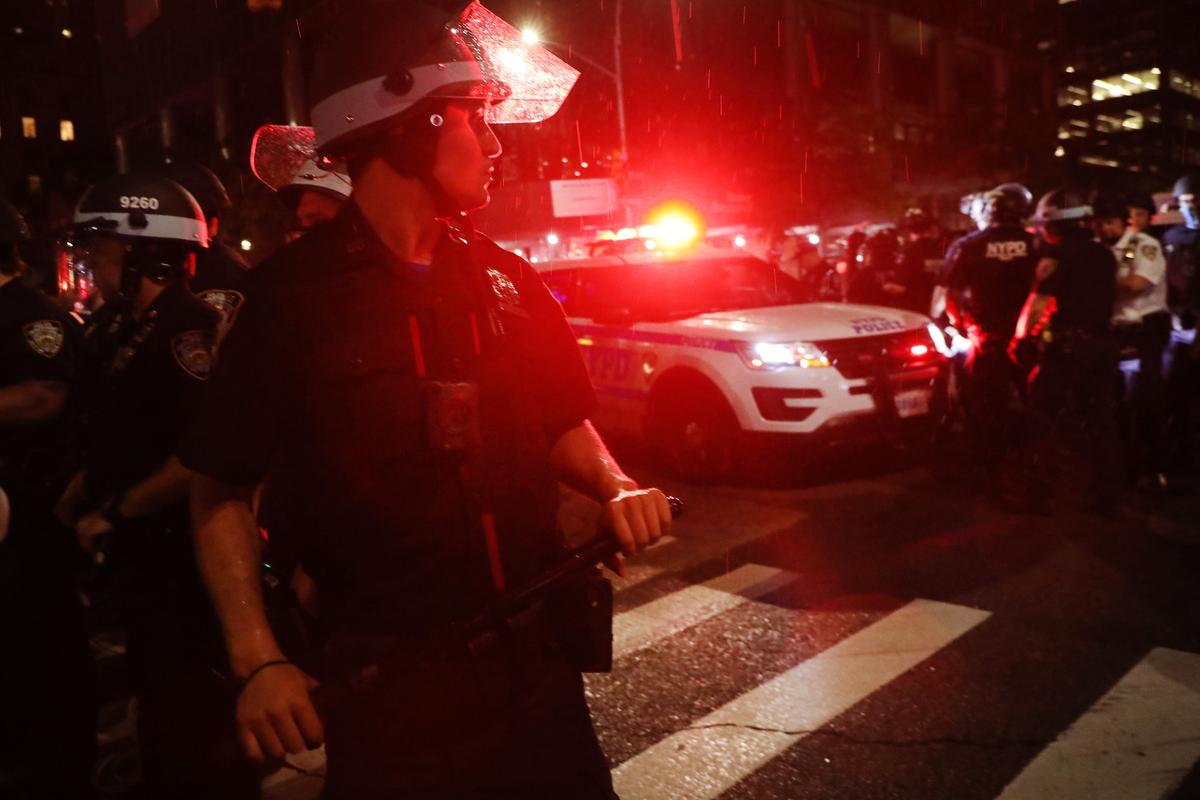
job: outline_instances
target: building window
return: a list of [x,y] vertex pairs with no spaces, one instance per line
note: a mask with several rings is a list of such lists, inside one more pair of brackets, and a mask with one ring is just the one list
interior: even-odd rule
[[22,128],[24,138],[31,139],[37,138],[37,131],[36,118],[26,116],[21,118]]
[[1178,92],[1200,99],[1200,82],[1174,70],[1170,71],[1170,88]]
[[1153,121],[1153,111],[1149,116],[1140,110],[1130,109],[1124,111],[1097,115],[1095,122],[1095,128],[1097,132],[1106,133],[1143,130],[1148,122]]
[[1089,131],[1090,125],[1087,119],[1075,118],[1059,125],[1058,130],[1058,139],[1063,140],[1074,138],[1083,138],[1087,136]]
[[73,121],[69,120],[60,120],[60,140],[64,142],[70,142],[75,140],[75,131]]
[[1058,107],[1075,106],[1079,106],[1091,101],[1091,94],[1087,87],[1079,85],[1072,85],[1060,89],[1058,93]]
[[42,186],[42,180],[40,175],[29,175],[27,178],[28,191],[32,194],[40,193]]
[[1160,87],[1160,70],[1144,70],[1138,72],[1126,73],[1093,80],[1091,87],[1091,100],[1096,101],[1101,101],[1117,97],[1124,97],[1151,91],[1157,91]]

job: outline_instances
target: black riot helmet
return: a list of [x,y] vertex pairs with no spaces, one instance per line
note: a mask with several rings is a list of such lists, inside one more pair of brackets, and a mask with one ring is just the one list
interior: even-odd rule
[[1019,224],[1029,212],[1033,199],[1032,194],[1028,188],[1018,182],[1007,182],[997,186],[985,194],[982,213],[987,225]]
[[433,158],[447,100],[475,100],[487,102],[487,121],[492,124],[541,122],[557,112],[580,74],[541,46],[522,42],[521,33],[477,2],[454,0],[411,2],[400,0],[376,0],[336,19],[322,37],[316,51],[310,83],[310,102],[318,155],[335,161],[344,159],[353,167],[357,160],[378,154],[400,174],[420,179],[442,204],[447,200],[432,177]]
[[20,245],[31,240],[32,236],[30,229],[24,218],[16,208],[4,198],[0,196],[0,274],[11,275],[18,274],[25,268],[19,249]]
[[1119,219],[1124,220],[1128,217],[1129,201],[1125,196],[1117,192],[1109,190],[1100,190],[1093,193],[1090,199],[1094,219]]
[[206,220],[219,219],[222,213],[233,207],[227,190],[220,178],[209,168],[199,163],[168,157],[158,171],[186,189],[200,205]]
[[1188,195],[1197,195],[1200,190],[1200,176],[1195,173],[1190,173],[1180,177],[1175,183],[1173,189],[1173,195],[1178,198]]
[[179,184],[163,176],[150,173],[136,173],[116,176],[94,184],[82,196],[75,210],[74,221],[68,243],[73,246],[82,245],[92,236],[113,237],[124,245],[125,253],[122,265],[122,290],[127,293],[135,291],[141,277],[161,282],[185,278],[191,255],[200,249],[208,247],[208,230],[204,214],[195,198]]

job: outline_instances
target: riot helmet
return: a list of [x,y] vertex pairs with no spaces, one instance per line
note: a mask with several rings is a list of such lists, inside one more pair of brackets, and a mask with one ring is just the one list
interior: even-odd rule
[[259,180],[279,194],[281,200],[293,210],[301,193],[306,190],[320,192],[343,200],[351,195],[352,185],[345,166],[317,156],[314,128],[305,126],[283,125],[263,125],[256,132],[252,140],[250,156],[252,171]]
[[1060,188],[1045,194],[1038,202],[1033,219],[1040,227],[1052,237],[1060,237],[1068,231],[1082,229],[1093,215],[1093,210],[1082,193],[1072,188]]
[[1033,199],[1032,194],[1028,188],[1018,182],[1007,182],[997,186],[985,194],[982,215],[986,225],[1006,225],[1019,224],[1028,213]]
[[1195,173],[1189,173],[1179,178],[1174,185],[1173,192],[1178,202],[1180,210],[1184,217],[1187,227],[1195,229],[1200,227],[1200,200],[1197,196],[1197,191],[1200,187],[1200,176]]
[[121,251],[120,289],[122,294],[131,295],[135,293],[142,277],[161,283],[185,278],[189,274],[195,252],[209,244],[207,223],[200,205],[188,191],[171,179],[153,173],[136,173],[112,177],[91,186],[78,201],[67,243],[86,264],[90,249],[100,240],[115,242]]
[[910,207],[905,212],[899,227],[902,233],[917,235],[927,233],[933,229],[935,225],[933,220],[924,209],[917,207]]
[[219,218],[223,212],[231,208],[232,204],[227,189],[217,175],[209,168],[199,163],[168,157],[159,171],[189,192],[199,205],[207,222]]
[[580,74],[540,45],[525,43],[516,29],[475,2],[407,2],[386,0],[361,6],[355,15],[343,17],[323,37],[316,52],[310,85],[310,102],[319,155],[353,162],[377,154],[401,175],[422,180],[441,207],[451,203],[432,174],[436,145],[448,100],[481,101],[489,124],[541,122],[557,112]]

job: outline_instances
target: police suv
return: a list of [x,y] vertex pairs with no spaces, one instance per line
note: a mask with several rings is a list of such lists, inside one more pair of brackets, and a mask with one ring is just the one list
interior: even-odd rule
[[737,251],[715,250],[673,255],[655,252],[543,263],[536,267],[567,313],[601,401],[594,423],[610,433],[650,436],[671,470],[687,480],[709,481],[731,476],[742,455],[758,450],[752,445],[790,439],[823,442],[896,435],[931,428],[941,404],[946,362],[941,332],[923,315],[882,307],[808,302],[799,283],[769,263]]

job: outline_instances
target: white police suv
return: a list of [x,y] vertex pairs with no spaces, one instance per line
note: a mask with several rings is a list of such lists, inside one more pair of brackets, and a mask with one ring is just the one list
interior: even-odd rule
[[670,468],[685,479],[704,481],[729,477],[744,453],[756,451],[755,440],[776,441],[790,437],[814,441],[833,441],[892,434],[929,425],[939,410],[945,367],[938,330],[922,315],[882,307],[806,302],[801,285],[769,263],[736,251],[725,250],[669,255],[650,253],[542,263],[537,268],[568,314],[601,401],[594,423],[605,432],[651,436]]

